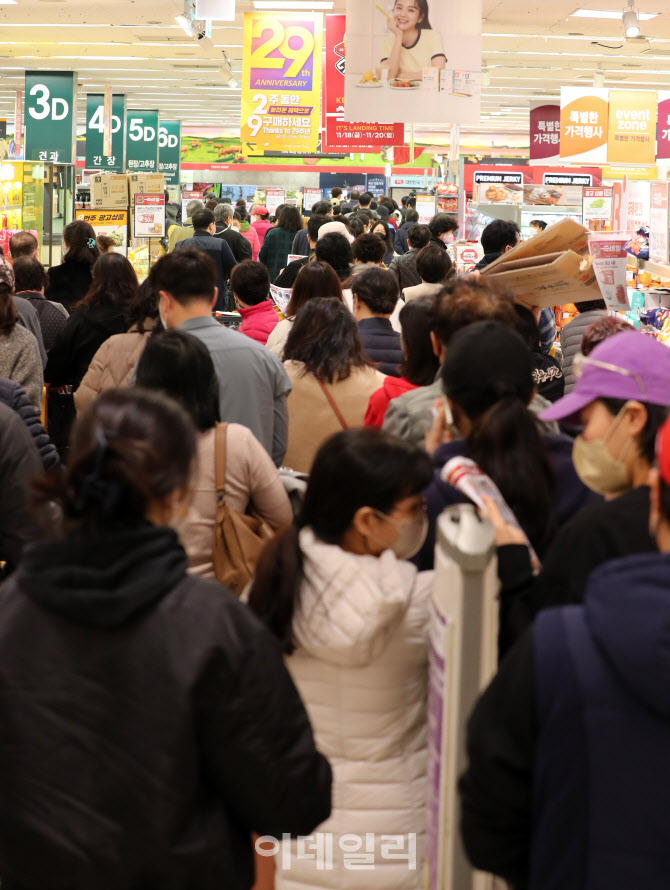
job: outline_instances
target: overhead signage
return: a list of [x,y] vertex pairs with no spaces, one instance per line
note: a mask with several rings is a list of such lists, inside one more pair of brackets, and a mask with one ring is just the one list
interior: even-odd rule
[[128,172],[139,172],[154,173],[158,172],[159,130],[159,116],[157,110],[139,110],[133,109],[126,112],[126,167]]
[[566,173],[549,173],[545,172],[542,176],[542,185],[565,186],[575,186],[590,187],[593,183],[593,178],[592,174]]
[[382,197],[387,193],[387,179],[385,175],[373,174],[366,174],[366,191],[373,195],[375,199]]
[[322,199],[322,189],[307,188],[303,188],[303,206],[306,211],[311,211],[312,206]]
[[555,103],[537,102],[531,103],[530,114],[530,163],[545,163],[558,162],[560,158],[560,105]]
[[241,121],[241,140],[246,152],[252,155],[262,155],[268,151],[288,151],[312,153],[317,149],[319,135],[323,16],[318,13],[265,13],[251,12],[244,15]]
[[86,153],[85,166],[87,170],[102,170],[119,173],[125,172],[124,154],[125,140],[124,126],[126,113],[126,97],[120,93],[112,95],[110,124],[112,141],[110,154],[104,154],[104,137],[105,113],[104,94],[98,93],[88,93],[86,100]]
[[[415,4],[416,14],[406,11],[407,3],[381,4],[372,1],[346,0],[346,56],[344,117],[346,121],[364,121],[371,118],[380,123],[415,123],[430,122],[434,124],[478,124],[480,120],[481,88],[481,49],[482,3],[478,0],[465,3],[425,2]],[[413,15],[415,24],[407,26]]]
[[285,190],[281,189],[266,189],[266,206],[269,215],[275,215],[278,208],[285,203]]
[[76,128],[76,109],[77,73],[65,71],[25,71],[25,149],[24,156],[26,160],[66,164],[75,164]]
[[161,121],[159,127],[159,161],[158,172],[164,174],[166,185],[178,185],[180,181],[181,149],[181,121]]
[[561,110],[560,159],[574,162],[605,163],[607,159],[608,127],[609,123],[608,89],[589,88],[561,87]]
[[[326,35],[323,98],[323,118],[322,151],[328,153],[357,151],[362,152],[377,151],[380,146],[404,143],[404,124],[363,123],[349,122],[344,120],[345,64],[345,39],[346,15],[326,15]],[[368,112],[368,116],[375,114],[372,106]]]
[[642,90],[611,90],[609,96],[609,116],[608,163],[654,164],[656,159],[656,144],[658,95],[656,91]]
[[136,194],[134,198],[134,226],[133,233],[136,238],[156,237],[160,238],[165,235],[165,194]]
[[474,173],[474,182],[477,184],[487,183],[500,184],[523,184],[523,174],[515,172],[483,172]]
[[657,120],[657,160],[663,160],[670,159],[670,91],[659,91],[657,95],[658,97]]

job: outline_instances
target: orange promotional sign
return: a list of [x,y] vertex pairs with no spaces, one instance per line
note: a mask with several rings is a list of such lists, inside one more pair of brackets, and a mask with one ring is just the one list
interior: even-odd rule
[[610,90],[609,115],[608,163],[654,164],[656,160],[655,152],[658,96],[656,91]]
[[561,159],[577,162],[603,163],[607,161],[608,119],[608,89],[562,87],[561,92],[561,105],[560,122],[561,126],[560,149]]

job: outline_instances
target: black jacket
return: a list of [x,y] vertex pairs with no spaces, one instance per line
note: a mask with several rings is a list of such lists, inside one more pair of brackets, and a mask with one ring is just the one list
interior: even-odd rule
[[236,262],[241,262],[247,259],[252,259],[253,251],[250,242],[245,238],[234,228],[226,228],[221,225],[221,228],[217,227],[214,237],[226,242],[230,248]]
[[23,291],[15,295],[27,300],[36,311],[38,316],[45,350],[48,354],[57,337],[65,326],[68,316],[51,301],[46,299],[42,293],[31,291]]
[[225,239],[215,237],[206,231],[198,231],[191,237],[177,243],[175,249],[186,248],[195,248],[203,251],[213,260],[217,273],[217,279],[218,295],[215,310],[226,311],[228,307],[227,290],[227,281],[233,268],[236,264],[235,257],[230,247]]
[[298,231],[295,236],[292,247],[292,255],[309,256],[310,251],[309,238],[307,228]]
[[397,254],[402,255],[408,253],[410,249],[408,243],[408,230],[418,223],[410,223],[404,222],[395,233],[394,240],[394,247]]
[[64,306],[68,312],[72,312],[72,307],[84,297],[90,288],[92,277],[92,268],[89,264],[66,260],[58,266],[52,267],[48,270],[49,282],[45,290],[45,297]]
[[400,367],[404,358],[401,345],[400,334],[393,330],[390,320],[385,318],[374,317],[363,319],[358,322],[359,334],[364,350],[370,360],[376,363],[379,371],[384,374],[396,377],[400,377]]
[[292,289],[300,271],[310,260],[309,256],[290,262],[280,273],[275,282],[276,286],[281,288]]
[[406,288],[416,286],[421,284],[421,278],[416,270],[416,258],[419,251],[413,248],[401,256],[395,256],[389,267],[389,271],[393,272],[397,279],[401,292]]
[[316,751],[309,721],[275,639],[246,608],[217,583],[187,575],[187,558],[173,530],[144,524],[98,532],[73,531],[67,538],[29,548],[16,576],[0,588],[0,724],[0,793],[5,804],[0,819],[0,873],[10,886],[33,889],[52,885],[57,873],[71,890],[136,890],[141,887],[177,890],[248,890],[254,879],[251,832],[281,838],[282,833],[307,835],[330,814],[331,772],[327,760]]
[[39,416],[22,387],[14,381],[0,377],[0,402],[10,408],[20,416],[31,434],[45,470],[54,469],[60,467],[60,459],[56,448],[42,424]]
[[6,561],[10,570],[18,564],[24,545],[37,538],[40,531],[29,507],[29,481],[41,471],[40,459],[29,431],[19,414],[4,404],[0,404],[0,559]]
[[501,252],[492,252],[494,253],[485,254],[483,258],[475,265],[475,270],[480,270],[491,264],[501,256]]
[[63,330],[56,340],[50,352],[44,376],[47,383],[58,386],[63,385],[71,385],[76,390],[87,372],[90,362],[103,342],[113,335],[127,332],[127,326],[123,313],[114,307],[106,306],[89,307],[83,306],[75,310],[67,321]]

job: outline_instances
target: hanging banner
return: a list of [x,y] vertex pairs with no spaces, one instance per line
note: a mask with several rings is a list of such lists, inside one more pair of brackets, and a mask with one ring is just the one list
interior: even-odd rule
[[245,153],[262,156],[266,151],[287,151],[313,153],[317,149],[319,134],[323,16],[317,13],[253,13],[244,14],[243,60],[241,118],[241,139]]
[[659,91],[657,95],[658,97],[657,120],[657,160],[663,160],[670,159],[670,91]]
[[164,174],[166,185],[178,185],[180,181],[181,147],[181,121],[161,121],[159,128],[159,163],[158,172]]
[[560,158],[574,162],[605,163],[607,159],[608,121],[608,102],[609,90],[589,87],[583,88],[561,87],[560,140]]
[[[365,152],[377,151],[380,146],[404,143],[404,125],[400,123],[389,124],[344,122],[345,63],[345,41],[346,15],[326,15],[326,39],[323,95],[323,118],[322,151],[328,153],[360,151]],[[368,112],[368,116],[375,116],[372,106]]]
[[607,159],[609,163],[654,164],[656,159],[656,132],[658,97],[657,91],[634,90],[609,90],[609,130]]
[[107,156],[112,155],[112,91],[110,85],[105,85],[104,92],[104,98],[103,102],[104,106],[103,119],[104,117],[103,128],[103,154]]
[[25,71],[25,149],[24,156],[27,161],[36,161],[71,164],[75,164],[76,130],[76,95],[78,74],[69,71]]
[[372,118],[379,123],[393,123],[399,120],[405,123],[460,124],[480,124],[481,43],[482,9],[481,0],[464,3],[433,2],[380,4],[378,0],[346,0],[346,56],[344,117],[346,121],[360,121]]
[[126,167],[128,172],[141,172],[154,173],[158,172],[159,126],[159,116],[157,110],[134,110],[127,110],[126,119]]
[[530,163],[549,163],[560,162],[560,105],[543,102],[532,102],[530,109]]
[[105,102],[104,94],[98,93],[89,94],[86,99],[86,153],[85,166],[87,170],[103,170],[120,173],[125,172],[124,155],[125,136],[124,125],[126,110],[126,97],[120,93],[112,96],[110,125],[111,129],[111,154],[106,154],[104,150]]
[[12,140],[9,145],[9,157],[12,159],[19,159],[23,157],[22,151],[23,147],[23,92],[17,89],[15,97],[14,126],[14,135]]

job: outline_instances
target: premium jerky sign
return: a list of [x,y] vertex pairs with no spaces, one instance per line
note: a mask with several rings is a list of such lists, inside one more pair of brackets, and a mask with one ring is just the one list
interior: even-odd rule
[[655,164],[656,158],[655,147],[658,99],[656,91],[633,91],[611,90],[609,98],[609,118],[608,163]]

